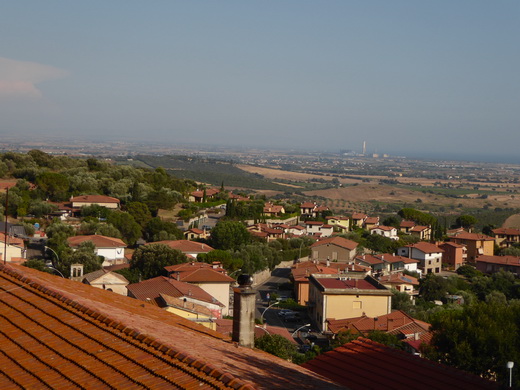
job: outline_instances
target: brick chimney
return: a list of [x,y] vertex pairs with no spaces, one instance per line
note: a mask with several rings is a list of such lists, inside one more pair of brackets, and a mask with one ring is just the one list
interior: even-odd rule
[[237,280],[239,286],[234,288],[233,326],[232,335],[232,340],[239,343],[239,345],[250,348],[254,347],[254,321],[255,309],[256,293],[252,287],[253,280],[251,276],[247,275],[240,275]]

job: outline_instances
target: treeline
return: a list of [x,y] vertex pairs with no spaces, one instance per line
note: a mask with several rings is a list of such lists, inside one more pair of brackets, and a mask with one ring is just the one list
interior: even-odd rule
[[[36,217],[40,217],[53,209],[47,200],[56,202],[69,200],[70,197],[85,194],[98,194],[110,196],[120,199],[123,205],[130,202],[143,202],[154,215],[159,208],[171,208],[175,203],[183,201],[190,191],[196,188],[196,183],[190,180],[179,179],[167,174],[163,168],[157,168],[153,170],[114,165],[108,162],[92,158],[82,159],[63,156],[53,156],[38,150],[32,150],[25,154],[10,152],[0,155],[0,177],[6,179],[18,179],[17,185],[10,190],[9,199],[8,214],[13,217],[24,216],[30,214]],[[5,194],[0,194],[0,204],[5,205]]]

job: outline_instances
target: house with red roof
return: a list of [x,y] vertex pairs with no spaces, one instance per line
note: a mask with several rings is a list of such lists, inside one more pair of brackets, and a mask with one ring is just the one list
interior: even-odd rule
[[351,318],[365,315],[374,317],[387,314],[391,312],[391,302],[392,292],[375,279],[369,276],[362,277],[358,276],[334,275],[318,275],[317,274],[309,276],[309,298],[308,305],[310,309],[310,315],[321,331],[327,331],[327,318]]
[[[1,259],[9,262],[13,261],[17,258],[16,262],[19,262],[19,259],[26,259],[26,250],[24,241],[22,239],[8,234],[7,237],[4,233],[0,233],[0,253]],[[4,256],[4,249],[5,251],[5,259]]]
[[294,264],[291,268],[291,273],[290,278],[294,285],[294,289],[296,300],[300,305],[306,305],[309,298],[309,279],[310,275],[319,274],[337,274],[346,275],[353,274],[360,275],[363,277],[369,274],[371,268],[356,264],[342,263],[326,261],[307,261]]
[[[179,281],[173,278],[161,276],[158,277],[127,285],[128,292],[128,296],[157,306],[163,308],[168,311],[172,311],[177,315],[181,315],[177,309],[171,310],[167,297],[177,298],[185,302],[202,306],[209,310],[211,314],[210,319],[215,319],[222,318],[222,311],[224,304],[198,286]],[[212,321],[203,321],[204,325],[214,330],[216,325],[209,323]],[[188,315],[184,318],[192,319],[198,322],[199,318]],[[190,309],[194,309],[193,305]]]
[[127,289],[126,287],[130,282],[122,275],[118,273],[107,270],[103,268],[102,269],[83,275],[81,281],[82,283],[90,285],[94,287],[113,292],[123,295],[127,296]]
[[306,221],[305,224],[305,228],[307,232],[308,235],[312,235],[318,237],[329,237],[332,235],[333,231],[333,226],[324,223],[319,221]]
[[432,228],[429,226],[416,225],[409,229],[408,233],[419,238],[419,240],[423,240],[426,241],[431,240]]
[[495,241],[498,246],[502,248],[507,248],[513,245],[520,243],[520,229],[508,228],[499,228],[492,230]]
[[183,233],[186,240],[193,241],[191,240],[203,239],[207,239],[209,236],[209,234],[205,229],[203,230],[196,228],[191,228]]
[[369,317],[365,315],[360,317],[344,319],[328,319],[327,321],[329,330],[332,334],[333,338],[340,332],[348,332],[362,336],[368,336],[370,332],[377,331],[382,332],[398,336],[399,339],[405,341],[416,341],[420,339],[427,340],[425,344],[429,344],[431,337],[430,329],[431,325],[425,322],[415,319],[406,313],[400,310],[395,310],[388,314],[375,317]]
[[517,275],[520,275],[520,257],[512,256],[493,256],[481,255],[476,258],[476,268],[482,272],[491,274],[502,270],[511,272]]
[[190,193],[189,198],[188,198],[190,202],[202,203],[205,201],[213,199],[220,191],[219,189],[213,188],[206,188],[208,189],[194,191]]
[[103,195],[99,195],[95,194],[96,195],[82,195],[70,198],[70,203],[73,208],[80,208],[85,206],[89,206],[96,205],[108,208],[109,209],[120,209],[120,200],[116,198]]
[[467,250],[467,261],[471,263],[475,263],[476,258],[481,255],[492,256],[494,255],[494,247],[495,239],[486,235],[477,233],[470,233],[463,231],[461,232],[455,233],[450,237],[450,241],[458,244],[465,245]]
[[451,269],[455,270],[461,266],[466,263],[467,257],[467,251],[466,246],[462,244],[458,244],[454,242],[449,241],[439,244],[439,248],[444,250],[442,257],[442,261],[443,265]]
[[404,274],[400,272],[398,273],[393,273],[379,277],[378,281],[386,287],[391,289],[395,289],[401,292],[405,292],[411,296],[414,296],[418,295],[418,291],[419,283],[418,279],[412,276]]
[[201,288],[224,305],[222,309],[222,315],[225,316],[229,314],[230,294],[231,285],[235,283],[235,279],[228,276],[226,271],[222,268],[220,263],[209,264],[200,262],[191,262],[164,267],[170,277],[183,282],[192,284]]
[[0,295],[0,316],[3,341],[0,345],[1,366],[0,389],[21,388],[84,388],[88,389],[117,388],[151,388],[239,389],[244,390],[262,389],[279,390],[293,388],[296,383],[301,390],[322,389],[342,389],[340,385],[295,364],[258,350],[244,347],[234,342],[228,337],[180,316],[169,313],[155,305],[22,266],[0,264],[0,289],[8,293]]
[[121,239],[99,235],[82,235],[70,237],[67,240],[68,245],[75,251],[83,242],[92,242],[95,247],[95,253],[99,256],[104,256],[103,266],[110,266],[110,265],[126,263],[125,254],[125,249],[127,246]]
[[276,205],[270,202],[266,202],[263,209],[263,214],[268,217],[275,217],[280,216],[280,215],[285,213],[285,208],[281,205]]
[[354,258],[358,244],[355,242],[341,237],[335,236],[319,240],[310,246],[312,251],[311,258],[314,260],[324,261],[328,260],[332,262],[348,262]]
[[330,217],[326,217],[327,224],[332,226],[338,230],[342,232],[348,232],[350,229],[350,218],[346,217],[338,216],[328,216]]
[[402,220],[400,223],[400,224],[399,228],[402,233],[410,234],[410,229],[417,225],[416,224],[414,221],[406,220]]
[[361,337],[336,349],[319,355],[301,366],[328,378],[352,390],[381,389],[395,390],[410,389],[468,389],[475,390],[500,389],[498,384],[475,375],[425,359],[403,351],[398,350]]
[[378,217],[373,217],[367,216],[363,222],[363,228],[370,231],[372,229],[378,226],[380,218]]
[[398,254],[401,256],[419,260],[420,262],[419,266],[422,272],[426,274],[431,273],[440,273],[442,269],[442,255],[444,250],[433,244],[425,242],[420,242],[403,247],[398,248]]
[[406,270],[412,272],[420,272],[417,267],[419,260],[401,256],[394,255],[387,253],[383,254],[366,254],[355,257],[354,261],[356,264],[360,264],[372,268],[372,274],[379,276],[402,272]]
[[370,229],[370,234],[373,234],[380,235],[387,238],[394,240],[398,240],[399,238],[397,232],[397,228],[391,226],[377,225],[379,226],[375,226]]
[[146,245],[159,244],[163,244],[173,249],[179,250],[187,256],[191,258],[196,259],[198,254],[203,253],[207,253],[215,250],[210,246],[206,244],[194,241],[184,240],[165,240],[144,244]]
[[351,221],[350,226],[351,230],[355,227],[362,228],[365,220],[369,216],[363,213],[353,213],[350,219]]

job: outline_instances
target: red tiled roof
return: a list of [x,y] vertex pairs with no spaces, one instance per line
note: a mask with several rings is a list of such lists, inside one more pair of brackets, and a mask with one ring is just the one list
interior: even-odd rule
[[185,271],[180,274],[180,280],[184,282],[191,283],[232,283],[236,280],[223,273],[214,270],[210,268],[200,268],[190,271]]
[[161,294],[163,294],[178,298],[183,297],[189,297],[204,302],[215,304],[221,306],[225,306],[208,293],[198,286],[183,282],[170,278],[160,276],[155,278],[150,279],[137,283],[131,284],[127,286],[128,291],[137,299],[144,301],[150,301],[157,304]]
[[422,241],[414,244],[407,245],[407,247],[411,248],[415,248],[419,250],[424,253],[430,254],[431,253],[442,253],[445,251],[436,245],[430,243],[424,242],[422,242]]
[[418,279],[412,276],[408,275],[403,275],[399,273],[397,274],[392,274],[380,277],[379,280],[382,283],[408,283],[414,285],[419,285],[419,283]]
[[[23,239],[16,237],[12,236],[8,234],[7,237],[7,241],[8,245],[23,247],[24,247],[24,243]],[[6,238],[5,233],[0,233],[0,242],[5,243],[6,241],[5,236]]]
[[382,264],[385,262],[379,257],[374,255],[363,255],[355,258],[355,260],[361,261],[371,265]]
[[96,248],[118,248],[127,246],[123,241],[117,238],[103,236],[101,235],[83,235],[79,236],[68,237],[67,241],[70,247],[78,247],[82,243],[88,241],[92,242]]
[[73,202],[80,203],[115,203],[119,204],[120,200],[116,198],[102,195],[83,195],[79,196],[70,198],[70,202],[75,203]]
[[413,221],[407,220],[402,220],[400,224],[400,227],[405,228],[411,228],[415,226],[417,224]]
[[328,328],[331,332],[335,333],[346,330],[354,330],[363,334],[367,334],[371,331],[378,330],[378,331],[389,332],[400,329],[404,326],[414,323],[417,323],[421,332],[425,332],[429,330],[430,324],[416,320],[404,312],[399,310],[397,310],[388,314],[375,317],[369,317],[365,316],[347,319],[327,319]]
[[400,262],[407,263],[420,262],[417,260],[413,259],[412,258],[410,262],[410,259],[406,257],[388,254],[383,254],[381,255],[376,255],[376,256],[381,258],[384,262],[391,263],[398,263]]
[[215,249],[206,244],[193,241],[185,240],[167,240],[163,241],[152,242],[144,245],[162,244],[166,245],[173,249],[176,249],[184,253],[207,253]]
[[377,224],[379,221],[379,217],[367,217],[364,222],[366,223],[364,224]]
[[0,264],[0,325],[2,341],[0,345],[0,388],[78,388],[172,388],[279,389],[292,388],[296,382],[300,389],[341,388],[328,380],[318,376],[301,367],[264,352],[238,346],[218,333],[161,309],[134,299],[25,267]]
[[204,233],[204,231],[200,229],[196,228],[192,228],[187,231],[187,232],[191,232],[195,234],[199,234],[199,235]]
[[165,268],[169,273],[174,271],[179,272],[193,271],[194,269],[205,268],[209,268],[213,269],[218,272],[225,273],[226,271],[224,268],[220,267],[220,263],[210,264],[209,263],[192,261],[193,262],[183,263],[167,266]]
[[421,358],[383,345],[364,338],[360,338],[319,356],[301,365],[338,383],[352,390],[381,389],[397,390],[406,389],[436,389],[440,390],[451,389],[499,389],[498,384],[468,373]]
[[[211,188],[207,188],[209,189],[206,189],[206,196],[209,197],[210,197],[220,192],[220,190]],[[192,191],[190,195],[201,198],[204,196],[204,190],[200,191]]]
[[363,279],[358,279],[356,278],[348,280],[344,280],[337,278],[320,278],[319,276],[315,276],[314,279],[326,289],[348,289],[371,290],[377,290],[379,289],[367,281]]
[[510,256],[496,256],[480,255],[475,260],[477,263],[480,262],[496,264],[503,265],[520,266],[520,257]]
[[397,230],[395,227],[382,225],[378,225],[370,229],[370,230],[374,230],[379,229],[384,231],[388,231]]
[[520,235],[520,231],[519,229],[507,228],[498,228],[492,230],[494,234],[510,235],[514,236],[518,236]]
[[360,213],[353,213],[352,215],[352,219],[355,220],[362,220],[368,217],[366,214]]
[[302,280],[307,279],[307,277],[313,274],[338,274],[340,270],[326,267],[316,264],[310,263],[305,267],[293,267],[292,271],[292,275],[295,280]]
[[312,209],[317,206],[316,205],[316,204],[311,202],[305,202],[300,205],[300,208],[308,208]]
[[494,238],[490,237],[486,235],[476,233],[460,232],[452,236],[452,238],[473,241],[482,241],[480,240],[487,241],[494,241]]
[[428,226],[424,226],[416,225],[410,229],[410,232],[421,232],[431,228]]
[[338,246],[350,250],[354,250],[358,245],[359,244],[355,242],[342,237],[338,237],[336,236],[337,237],[332,237],[323,239],[318,241],[311,245],[311,247],[317,247],[330,244]]
[[439,245],[439,247],[448,246],[450,246],[456,248],[465,248],[466,246],[466,245],[448,241],[449,242],[443,242],[443,243]]

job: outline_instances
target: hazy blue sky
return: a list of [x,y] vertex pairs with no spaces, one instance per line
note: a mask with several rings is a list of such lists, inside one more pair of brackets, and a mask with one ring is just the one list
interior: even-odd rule
[[71,135],[93,139],[124,139],[172,142],[328,149],[360,149],[364,139],[369,151],[400,153],[450,153],[519,156],[520,133],[520,1],[442,0],[321,1],[289,0],[234,1],[112,0],[94,1],[19,0],[2,2],[0,13],[0,135],[30,134]]

